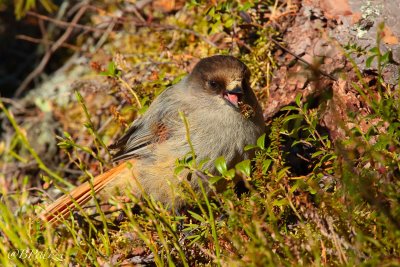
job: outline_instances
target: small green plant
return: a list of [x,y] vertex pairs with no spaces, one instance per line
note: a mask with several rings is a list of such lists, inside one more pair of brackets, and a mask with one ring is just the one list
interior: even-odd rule
[[38,0],[40,1],[34,0],[18,0],[14,1],[14,9],[15,15],[17,19],[20,19],[25,16],[27,12],[31,10],[36,9],[38,1],[44,7],[47,12],[52,12],[56,10],[57,10],[57,6],[50,0]]

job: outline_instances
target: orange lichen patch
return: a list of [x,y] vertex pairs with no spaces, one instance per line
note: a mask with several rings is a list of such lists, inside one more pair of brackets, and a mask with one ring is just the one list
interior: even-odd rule
[[174,0],[170,1],[172,0],[165,1],[167,0],[155,0],[153,3],[153,7],[157,10],[161,11],[162,12],[170,12],[178,10],[182,8],[185,2],[185,1]]
[[385,43],[391,45],[398,44],[399,42],[398,38],[393,34],[393,32],[389,27],[385,25],[384,29],[382,33],[383,36],[382,39]]
[[348,0],[325,0],[320,2],[321,6],[321,7],[324,12],[325,16],[329,19],[338,19],[340,15],[341,16],[348,16],[352,15],[352,13]]
[[161,123],[157,123],[154,125],[154,129],[153,129],[155,136],[157,136],[158,143],[161,143],[167,140],[169,136],[169,131],[165,124]]
[[356,12],[352,14],[351,19],[351,25],[353,25],[361,21],[362,17],[362,14],[360,12]]

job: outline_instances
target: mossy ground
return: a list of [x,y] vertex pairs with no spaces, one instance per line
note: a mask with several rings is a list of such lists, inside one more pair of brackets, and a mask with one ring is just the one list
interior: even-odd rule
[[[78,53],[85,67],[84,76],[75,77],[67,95],[58,96],[64,103],[49,97],[26,98],[17,105],[2,106],[3,135],[0,144],[2,201],[0,205],[0,261],[4,266],[49,265],[99,265],[104,266],[145,264],[189,266],[206,265],[245,266],[355,266],[400,266],[400,182],[399,178],[400,126],[399,86],[387,84],[380,75],[390,61],[390,56],[377,49],[368,51],[379,66],[376,72],[362,73],[351,61],[351,46],[343,51],[351,71],[336,76],[339,80],[330,82],[330,88],[320,88],[307,96],[300,93],[286,106],[267,118],[268,131],[250,149],[257,149],[255,160],[237,166],[236,170],[244,182],[236,187],[230,182],[227,190],[209,197],[195,194],[183,184],[183,193],[188,203],[184,211],[174,212],[147,197],[134,201],[136,207],[115,202],[105,215],[101,210],[89,220],[81,214],[66,220],[63,225],[55,229],[36,219],[49,197],[70,188],[69,184],[76,184],[111,167],[107,146],[118,137],[135,117],[143,113],[151,102],[163,89],[175,83],[187,73],[199,58],[215,54],[233,54],[246,63],[252,71],[252,85],[262,105],[266,107],[271,99],[269,92],[274,70],[279,67],[276,59],[283,53],[269,38],[281,39],[301,6],[290,1],[243,1],[180,2],[156,1],[139,10],[130,3],[100,2],[93,5],[83,22],[88,31],[75,35],[73,40],[81,49]],[[342,108],[330,125],[322,124],[321,117],[328,111],[338,89],[356,91],[365,112],[356,113]],[[38,144],[44,130],[57,136],[57,146],[47,139]],[[331,128],[341,128],[341,135],[333,137]],[[181,161],[177,165],[193,169],[190,162]],[[220,178],[230,180],[230,173],[223,171]],[[219,169],[224,170],[224,160],[218,159]],[[321,73],[314,69],[313,73],[322,79]],[[49,127],[47,117],[56,129]],[[73,62],[73,68],[81,65]]]

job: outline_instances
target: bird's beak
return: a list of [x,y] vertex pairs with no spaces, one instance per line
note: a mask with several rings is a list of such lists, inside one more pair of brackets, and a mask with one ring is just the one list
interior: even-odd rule
[[238,108],[239,106],[239,102],[243,94],[243,91],[240,82],[233,82],[227,85],[225,92],[224,90],[223,96],[227,101],[235,107]]

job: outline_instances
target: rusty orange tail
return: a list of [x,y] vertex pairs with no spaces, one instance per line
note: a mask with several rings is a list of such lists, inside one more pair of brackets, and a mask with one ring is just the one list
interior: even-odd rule
[[53,203],[49,205],[41,215],[42,219],[52,224],[59,222],[66,218],[70,212],[77,209],[77,205],[81,206],[88,202],[93,197],[93,193],[96,194],[102,190],[111,182],[116,178],[123,169],[127,168],[127,163],[123,163],[94,178],[93,183],[93,192],[89,183],[87,182],[79,186],[66,195],[64,195],[59,198]]

